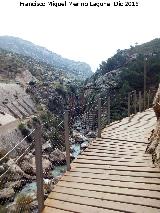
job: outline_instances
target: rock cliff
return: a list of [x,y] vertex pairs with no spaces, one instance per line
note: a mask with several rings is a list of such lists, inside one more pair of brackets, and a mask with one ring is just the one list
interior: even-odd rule
[[155,165],[160,167],[160,84],[156,94],[153,104],[153,108],[156,116],[157,118],[157,122],[155,127],[152,131],[149,139],[149,144],[146,150],[146,152],[152,154],[152,160]]

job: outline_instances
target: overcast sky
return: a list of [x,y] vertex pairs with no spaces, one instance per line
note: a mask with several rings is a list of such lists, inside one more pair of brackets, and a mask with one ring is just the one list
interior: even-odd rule
[[[36,44],[47,47],[49,49],[65,57],[76,60],[84,61],[90,64],[94,72],[102,60],[106,60],[114,54],[117,49],[123,49],[128,48],[136,43],[140,44],[151,40],[155,38],[160,38],[160,11],[160,0],[137,0],[139,7],[98,7],[76,7],[70,6],[57,8],[48,6],[44,7],[19,7],[19,0],[0,0],[0,18],[1,22],[0,27],[0,35],[10,35],[19,37],[30,41]],[[113,5],[114,0],[89,0],[93,2],[109,2]],[[83,2],[88,0],[74,0],[72,2]],[[31,0],[23,0],[20,2],[36,2]],[[46,2],[47,5],[48,0],[37,0],[37,2]],[[55,2],[65,2],[62,0],[55,0]],[[67,0],[67,2],[72,1],[71,0]],[[125,2],[124,0],[120,2]]]

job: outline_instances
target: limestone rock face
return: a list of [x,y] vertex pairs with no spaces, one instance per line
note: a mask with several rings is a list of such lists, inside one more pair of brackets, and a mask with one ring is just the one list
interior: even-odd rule
[[153,108],[155,112],[157,119],[157,121],[160,117],[160,84],[159,87],[153,102]]
[[154,164],[160,167],[160,84],[159,87],[153,102],[153,108],[157,118],[157,123],[155,129],[152,130],[151,135],[149,139],[149,144],[146,150],[146,152],[152,154],[152,160]]

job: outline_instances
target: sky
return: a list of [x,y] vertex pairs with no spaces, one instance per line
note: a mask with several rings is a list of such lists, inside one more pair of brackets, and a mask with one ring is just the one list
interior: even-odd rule
[[[38,45],[43,46],[56,53],[73,60],[83,61],[89,64],[94,72],[98,68],[100,63],[115,54],[118,49],[125,49],[135,45],[135,43],[141,44],[156,38],[160,38],[160,30],[159,26],[160,16],[159,10],[160,6],[160,0],[143,0],[131,1],[138,3],[138,6],[113,6],[114,1],[124,3],[124,0],[119,1],[109,0],[66,0],[67,6],[65,7],[52,7],[48,5],[48,0],[37,0],[36,2],[46,2],[46,7],[20,7],[20,2],[24,3],[35,2],[32,0],[0,0],[0,35],[7,35],[19,37],[32,42]],[[110,7],[105,6],[101,7],[96,6],[80,7],[69,6],[69,2],[80,3],[85,2],[98,3],[96,2],[107,3],[111,3]],[[64,2],[64,0],[56,0],[53,2]]]

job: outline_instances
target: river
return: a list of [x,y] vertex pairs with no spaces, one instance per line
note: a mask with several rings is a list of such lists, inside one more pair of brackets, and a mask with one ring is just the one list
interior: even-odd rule
[[[36,181],[33,182],[25,185],[25,186],[18,194],[17,192],[17,196],[24,194],[28,194],[27,195],[31,194],[35,194],[36,192],[37,187],[36,185]],[[52,173],[55,178],[59,176],[62,176],[65,172],[67,169],[66,165],[61,165],[59,166],[55,166],[53,170],[52,169]],[[80,144],[73,144],[71,147],[73,151],[72,154],[75,158],[79,155],[80,151]]]

